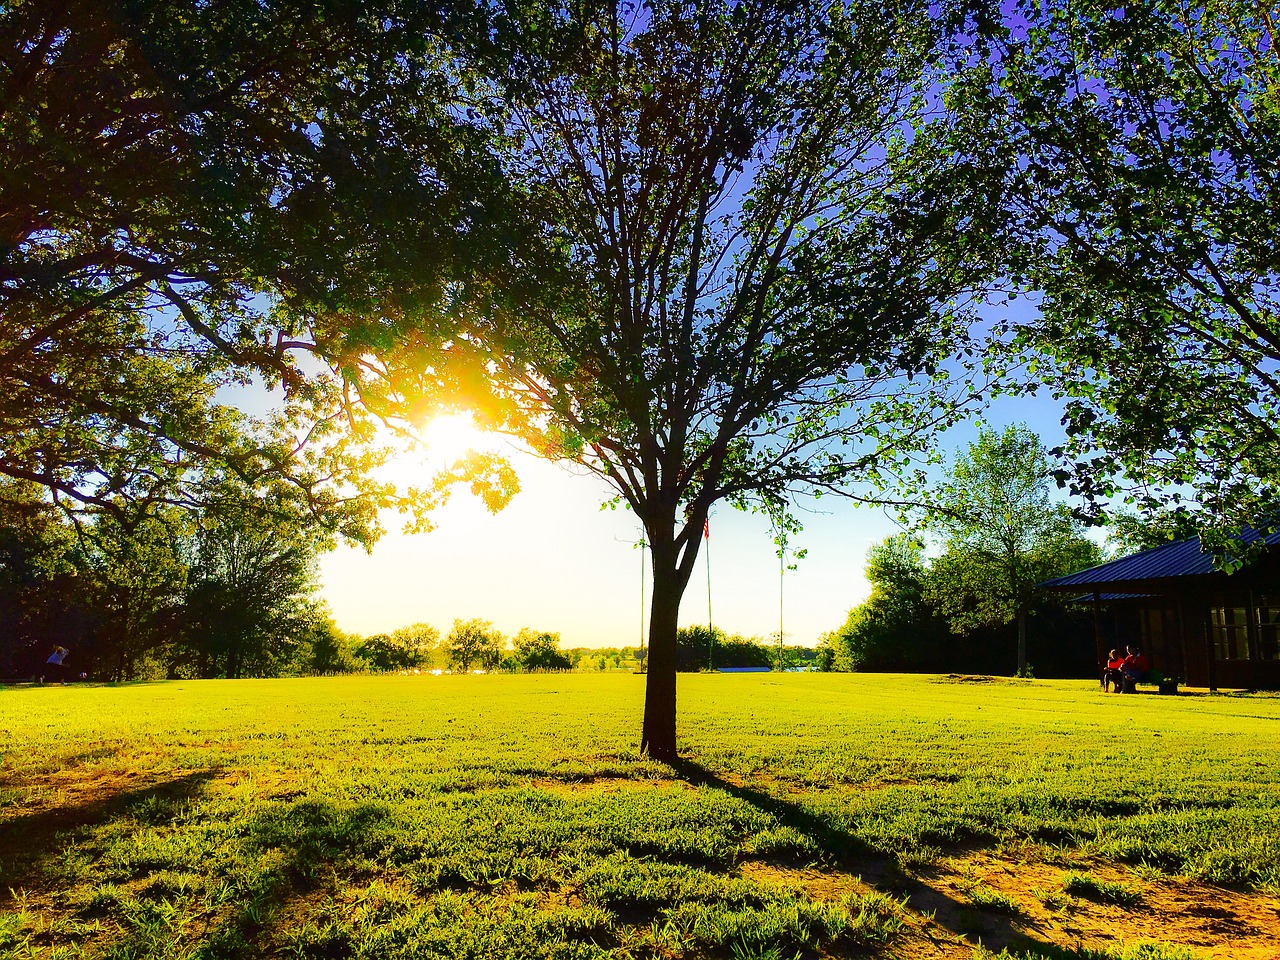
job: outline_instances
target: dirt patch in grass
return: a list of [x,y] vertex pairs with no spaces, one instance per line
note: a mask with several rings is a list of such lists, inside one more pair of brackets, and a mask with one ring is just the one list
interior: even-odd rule
[[933,682],[942,683],[1001,683],[1010,682],[1008,678],[1001,678],[984,675],[965,675],[951,673],[939,677]]
[[[1107,864],[1090,865],[1088,875],[1140,892],[1139,900],[1132,908],[1065,894],[1062,884],[1070,869],[976,854],[945,861],[920,878],[922,885],[937,896],[917,889],[908,904],[910,926],[892,951],[900,957],[970,959],[977,942],[993,949],[1024,949],[1046,944],[1071,949],[1115,950],[1124,943],[1147,941],[1190,947],[1206,960],[1276,960],[1280,955],[1280,899],[1266,895],[1233,891],[1194,881],[1175,878],[1152,881]],[[747,860],[738,865],[742,876],[753,881],[798,888],[817,901],[833,901],[850,894],[864,894],[876,888],[872,869],[866,877],[835,869],[787,866],[766,860]],[[991,905],[1011,901],[1012,908]]]
[[528,780],[528,785],[533,788],[557,794],[569,794],[573,795],[590,794],[615,793],[627,791],[642,791],[652,789],[658,781],[665,787],[689,790],[695,789],[693,785],[678,779],[659,781],[648,779],[638,779],[619,775],[607,774],[562,779],[541,777]]
[[825,901],[834,900],[848,894],[864,894],[870,892],[872,888],[855,875],[836,870],[826,870],[813,867],[788,866],[767,860],[745,860],[738,865],[739,871],[743,877],[759,883],[772,884],[801,889],[812,899]]
[[[1016,903],[1015,923],[1032,940],[1071,948],[1114,949],[1126,942],[1151,941],[1190,947],[1208,960],[1276,960],[1280,955],[1280,899],[1258,893],[1236,892],[1188,879],[1148,880],[1111,864],[1090,864],[1086,873],[1101,882],[1120,885],[1139,894],[1137,902],[1129,907],[1070,895],[1064,892],[1064,878],[1073,871],[1045,864],[1020,862],[979,854],[947,861],[923,881],[932,888],[952,896],[981,900],[985,890],[993,891]],[[982,942],[995,946],[986,936]]]

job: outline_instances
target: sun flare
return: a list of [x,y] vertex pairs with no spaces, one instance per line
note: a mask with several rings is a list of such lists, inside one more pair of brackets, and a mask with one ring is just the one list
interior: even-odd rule
[[472,452],[493,451],[503,440],[498,435],[484,431],[475,426],[472,416],[468,412],[435,416],[419,432],[422,455],[432,463],[450,465]]

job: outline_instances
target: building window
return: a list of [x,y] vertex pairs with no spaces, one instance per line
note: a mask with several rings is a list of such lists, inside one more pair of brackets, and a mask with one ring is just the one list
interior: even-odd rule
[[1248,627],[1248,607],[1211,607],[1211,618],[1216,660],[1249,660]]
[[1280,596],[1258,596],[1256,607],[1258,647],[1258,659],[1273,661],[1280,658]]

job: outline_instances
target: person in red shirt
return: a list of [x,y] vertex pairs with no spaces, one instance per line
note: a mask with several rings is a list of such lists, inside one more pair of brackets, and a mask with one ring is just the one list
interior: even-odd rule
[[1121,692],[1123,681],[1123,675],[1122,670],[1124,662],[1124,658],[1120,656],[1117,650],[1111,649],[1102,676],[1102,687],[1105,692]]
[[1125,648],[1128,654],[1124,660],[1121,669],[1123,676],[1123,691],[1127,693],[1135,692],[1135,684],[1144,680],[1149,668],[1149,660],[1137,645],[1131,645]]

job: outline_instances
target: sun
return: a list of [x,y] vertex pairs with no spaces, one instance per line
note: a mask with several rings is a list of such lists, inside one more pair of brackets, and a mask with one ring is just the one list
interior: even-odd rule
[[486,432],[476,427],[470,414],[464,412],[436,416],[415,431],[412,437],[403,433],[384,432],[379,439],[393,454],[378,470],[379,478],[399,486],[410,486],[423,483],[425,479],[448,470],[473,452],[492,452],[509,453],[509,446],[500,435]]
[[470,413],[441,414],[433,418],[419,431],[423,456],[430,462],[448,466],[472,452],[489,452],[494,450],[503,442],[501,437],[484,431],[476,427]]

